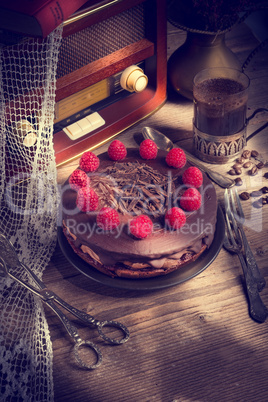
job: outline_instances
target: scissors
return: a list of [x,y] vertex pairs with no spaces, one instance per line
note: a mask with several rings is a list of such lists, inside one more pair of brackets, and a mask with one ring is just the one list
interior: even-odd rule
[[[107,320],[103,321],[99,321],[92,316],[70,305],[59,297],[53,291],[49,290],[46,286],[35,274],[31,269],[19,261],[17,254],[11,242],[2,234],[0,234],[0,276],[9,276],[33,293],[41,298],[54,312],[62,322],[69,335],[75,343],[74,348],[74,355],[79,366],[85,369],[96,369],[102,362],[102,354],[99,348],[93,343],[87,340],[82,340],[79,335],[77,329],[58,306],[59,305],[76,317],[84,323],[92,327],[96,327],[101,338],[109,344],[117,345],[125,343],[129,338],[130,334],[128,328],[119,322]],[[11,273],[10,268],[18,266],[18,264],[28,273],[35,283],[36,287],[27,283]],[[88,363],[83,360],[80,355],[81,349],[86,347],[93,350],[97,361],[92,364]],[[105,327],[115,328],[120,332],[121,338],[112,338],[106,335],[103,329]]]

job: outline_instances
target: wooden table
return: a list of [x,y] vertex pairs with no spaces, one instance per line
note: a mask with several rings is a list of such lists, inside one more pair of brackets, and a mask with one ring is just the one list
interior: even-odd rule
[[[113,319],[123,322],[130,330],[131,336],[129,342],[119,346],[109,346],[100,341],[94,330],[79,326],[80,335],[97,343],[104,354],[103,364],[96,370],[86,371],[77,367],[71,354],[72,344],[64,329],[52,312],[46,309],[54,353],[54,379],[55,401],[121,402],[126,401],[144,402],[159,401],[171,402],[228,401],[268,401],[268,320],[262,324],[257,323],[249,317],[248,306],[243,287],[242,271],[238,258],[222,249],[214,262],[204,271],[194,278],[178,285],[156,290],[143,291],[118,289],[95,282],[77,271],[64,257],[58,246],[43,278],[46,284],[68,302],[100,319]],[[155,127],[186,148],[191,151],[193,105],[190,101],[174,94],[169,96],[165,105],[156,113],[119,136],[128,146],[137,146],[133,136],[145,125]],[[259,209],[252,208],[251,201],[244,201],[243,209],[250,224],[245,231],[259,266],[268,281],[267,243],[268,225],[268,204]],[[264,48],[255,57],[246,70],[251,80],[249,113],[258,107],[268,107],[268,49]],[[227,34],[227,43],[238,56],[242,63],[258,42],[246,25],[242,24]],[[254,178],[243,172],[244,186],[238,189],[256,190],[268,183],[263,174],[268,171],[266,166]],[[268,127],[248,142],[248,149],[257,149],[268,158]],[[184,41],[185,33],[169,26],[168,45],[168,56]],[[77,165],[78,160],[58,169],[58,179],[61,184]],[[249,123],[249,134],[267,121],[267,114],[261,113]],[[230,169],[231,163],[212,167],[224,174]],[[264,302],[268,307],[268,285],[261,293]],[[216,186],[219,202],[223,196],[223,189]],[[107,144],[95,152],[100,153],[107,149]]]

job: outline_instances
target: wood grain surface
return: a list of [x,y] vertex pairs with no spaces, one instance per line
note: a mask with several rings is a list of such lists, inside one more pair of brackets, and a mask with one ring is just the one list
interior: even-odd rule
[[[91,280],[74,268],[65,258],[58,245],[51,261],[45,272],[44,280],[48,287],[72,305],[93,315],[100,320],[109,319],[121,321],[130,329],[130,340],[122,346],[112,346],[104,344],[93,329],[78,325],[80,336],[91,340],[99,346],[103,353],[103,363],[98,369],[91,371],[80,369],[75,363],[72,353],[72,344],[65,330],[55,315],[46,307],[46,314],[51,334],[54,356],[54,379],[55,401],[125,402],[144,402],[161,401],[165,402],[268,401],[268,320],[262,324],[256,323],[249,317],[248,306],[243,286],[242,270],[237,256],[222,249],[213,263],[204,271],[189,281],[163,289],[144,291],[113,288]],[[192,128],[193,106],[192,102],[170,92],[166,104],[157,112],[118,137],[129,146],[135,146],[142,127],[146,125],[154,127],[188,150],[192,150]],[[247,221],[245,231],[260,269],[268,282],[268,204],[259,209],[252,207],[252,200],[242,202]],[[246,69],[251,81],[249,100],[249,114],[258,107],[268,107],[268,47],[257,53]],[[258,42],[246,25],[242,24],[227,34],[227,43],[243,63],[249,53],[254,49]],[[256,190],[268,184],[268,180],[263,176],[268,167],[263,167],[254,178],[245,169],[242,174],[243,186],[238,188],[239,192]],[[268,159],[268,127],[249,141],[247,149],[255,149]],[[168,25],[168,56],[184,41],[186,33]],[[249,122],[248,135],[254,131],[268,120],[268,113],[262,112]],[[79,163],[75,161],[58,169],[58,183],[62,184]],[[231,162],[224,165],[214,165],[213,169],[226,174],[231,166]],[[261,293],[264,302],[268,307],[268,285]],[[223,200],[223,189],[216,186],[219,203]],[[107,150],[108,144],[95,151],[99,153]]]

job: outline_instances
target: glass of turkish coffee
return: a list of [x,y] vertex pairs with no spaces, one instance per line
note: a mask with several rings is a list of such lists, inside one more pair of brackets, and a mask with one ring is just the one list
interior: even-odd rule
[[213,163],[224,163],[235,157],[239,154],[246,144],[246,137],[248,92],[250,81],[247,75],[240,71],[228,68],[216,67],[200,71],[194,78],[193,87],[194,108],[193,131],[193,139],[194,151],[197,157],[206,162]]

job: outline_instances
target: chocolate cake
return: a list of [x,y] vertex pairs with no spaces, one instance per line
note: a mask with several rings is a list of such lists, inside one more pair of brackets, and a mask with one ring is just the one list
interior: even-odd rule
[[[174,206],[179,205],[181,197],[187,186],[182,181],[183,172],[191,166],[187,161],[183,168],[174,168],[167,165],[166,160],[167,153],[159,150],[155,159],[145,160],[140,157],[139,149],[127,149],[127,155],[123,160],[115,161],[111,160],[107,152],[99,156],[99,167],[93,172],[86,173],[90,181],[89,185],[98,197],[98,205],[93,211],[83,212],[77,207],[77,195],[78,189],[71,187],[68,179],[62,192],[62,213],[63,231],[69,243],[75,252],[90,265],[88,269],[96,269],[112,277],[122,277],[135,279],[146,278],[167,274],[196,259],[209,247],[213,241],[216,223],[217,207],[216,193],[213,185],[207,176],[203,173],[203,185],[198,189],[203,198],[199,210],[185,211],[186,219],[184,226],[176,230],[167,226],[165,219],[165,212]],[[152,231],[146,238],[137,238],[129,231],[129,222],[136,216],[147,215],[153,223]],[[98,226],[97,222],[100,211],[104,207],[111,207],[119,213],[120,223],[116,228],[108,231]]]

